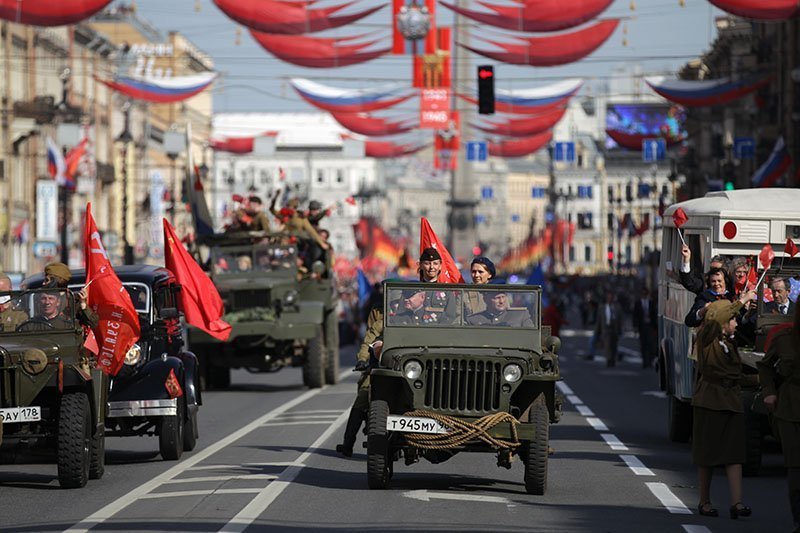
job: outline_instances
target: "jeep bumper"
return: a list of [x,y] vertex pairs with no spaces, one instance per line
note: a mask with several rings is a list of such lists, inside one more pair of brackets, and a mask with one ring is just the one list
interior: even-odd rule
[[160,399],[157,400],[112,401],[107,403],[107,418],[143,417],[158,416],[175,416],[177,413],[177,399]]

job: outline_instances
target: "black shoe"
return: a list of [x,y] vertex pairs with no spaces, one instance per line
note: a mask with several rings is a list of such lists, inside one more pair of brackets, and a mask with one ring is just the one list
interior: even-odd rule
[[353,453],[353,447],[348,447],[344,444],[340,444],[336,446],[336,451],[346,457],[352,457]]
[[742,504],[741,501],[730,507],[730,519],[737,519],[740,517],[747,517],[751,516],[752,512],[751,508]]
[[718,516],[718,510],[715,508],[713,508],[711,502],[707,501],[698,505],[698,514],[703,516],[716,517]]
[[336,451],[347,457],[352,457],[354,447],[358,432],[365,417],[365,413],[363,411],[355,409],[351,409],[346,426],[343,443],[336,446]]

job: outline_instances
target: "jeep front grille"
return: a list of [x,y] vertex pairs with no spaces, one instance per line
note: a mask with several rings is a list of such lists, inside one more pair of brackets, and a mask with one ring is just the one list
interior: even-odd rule
[[425,406],[434,409],[454,411],[472,411],[479,412],[496,410],[500,407],[501,363],[467,359],[450,359],[438,358],[425,362]]
[[267,289],[253,289],[249,290],[239,290],[231,292],[231,308],[235,310],[239,310],[257,307],[270,307],[270,291]]

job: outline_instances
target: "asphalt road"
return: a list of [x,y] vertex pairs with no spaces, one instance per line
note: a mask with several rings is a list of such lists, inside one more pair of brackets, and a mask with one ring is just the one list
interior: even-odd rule
[[[106,476],[78,490],[59,490],[54,465],[0,465],[0,531],[278,531],[313,530],[619,532],[778,532],[792,529],[780,454],[767,454],[761,477],[745,479],[745,500],[754,510],[753,518],[733,521],[727,517],[728,497],[724,473],[716,474],[711,497],[721,512],[719,519],[697,516],[696,474],[690,463],[689,445],[669,443],[665,436],[666,401],[657,390],[657,376],[652,369],[642,370],[634,338],[623,339],[625,361],[609,370],[601,359],[584,360],[588,334],[569,330],[563,336],[561,389],[566,398],[563,420],[552,427],[548,490],[544,497],[525,494],[522,464],[515,462],[511,471],[496,467],[493,455],[463,453],[438,466],[423,461],[409,467],[397,462],[389,491],[371,491],[367,488],[365,452],[358,444],[353,459],[340,458],[335,452],[355,389],[355,375],[347,372],[339,385],[310,391],[302,387],[299,369],[256,375],[236,371],[230,390],[206,393],[200,413],[201,438],[196,449],[177,462],[161,461],[155,437],[107,439]],[[343,350],[343,369],[354,363],[353,348]]]

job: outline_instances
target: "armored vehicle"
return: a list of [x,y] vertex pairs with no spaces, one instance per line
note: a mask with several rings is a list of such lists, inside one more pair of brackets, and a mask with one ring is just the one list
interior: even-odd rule
[[202,242],[210,247],[209,272],[224,302],[226,312],[223,319],[233,327],[227,342],[221,342],[197,328],[189,328],[189,345],[199,358],[206,387],[224,388],[230,384],[230,368],[243,368],[253,372],[275,372],[286,366],[302,366],[304,384],[313,388],[336,382],[339,371],[339,344],[335,292],[330,274],[323,261],[315,261],[307,267],[299,252],[295,237],[261,232],[240,232],[213,235]]
[[[195,448],[198,437],[197,412],[202,403],[199,382],[199,365],[195,355],[185,350],[182,332],[178,302],[180,287],[172,273],[163,267],[148,265],[128,265],[115,268],[115,272],[130,296],[138,315],[141,328],[140,340],[127,352],[122,369],[110,381],[105,417],[106,436],[158,436],[160,453],[165,460],[178,460],[184,451],[190,451]],[[85,270],[74,271],[69,287],[77,291],[85,283]],[[40,274],[25,281],[25,286],[36,287],[43,282]]]
[[407,466],[423,458],[437,464],[462,451],[495,453],[498,465],[510,469],[513,458],[519,457],[524,465],[524,481],[527,492],[541,495],[546,491],[549,432],[549,426],[561,418],[561,399],[554,387],[560,378],[557,349],[561,342],[540,325],[541,289],[535,286],[430,284],[387,282],[385,291],[383,344],[378,363],[370,372],[370,404],[367,428],[368,484],[371,489],[387,488],[393,472],[393,462],[404,456]]
[[83,329],[76,317],[77,302],[70,290],[49,288],[6,292],[0,293],[0,404],[2,452],[0,459],[14,462],[32,454],[51,457],[54,450],[60,486],[64,488],[84,487],[89,479],[99,479],[104,474],[104,418],[108,378],[95,368],[83,348],[84,338]]

